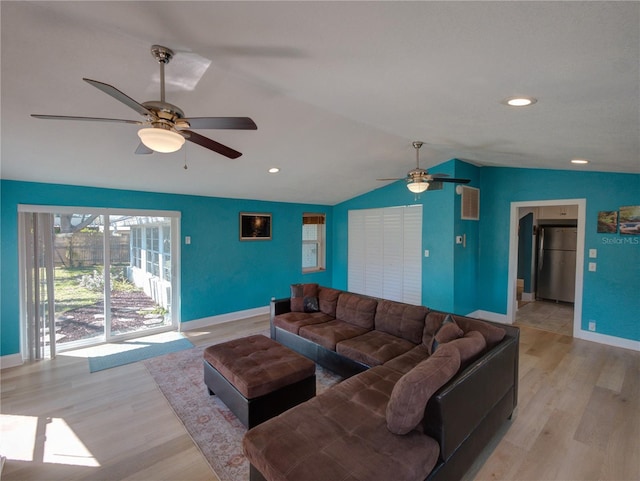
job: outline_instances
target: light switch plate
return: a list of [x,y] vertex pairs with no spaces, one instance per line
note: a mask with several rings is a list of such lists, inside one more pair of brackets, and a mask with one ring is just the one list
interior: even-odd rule
[[588,266],[588,270],[591,272],[596,272],[596,263],[594,262],[589,262]]
[[589,249],[589,258],[597,258],[597,249]]

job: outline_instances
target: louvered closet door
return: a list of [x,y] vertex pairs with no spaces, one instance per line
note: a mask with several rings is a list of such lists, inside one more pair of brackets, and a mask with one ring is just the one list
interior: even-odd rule
[[348,291],[414,304],[421,305],[422,229],[422,205],[395,207],[380,209],[356,210],[349,212],[348,281]]

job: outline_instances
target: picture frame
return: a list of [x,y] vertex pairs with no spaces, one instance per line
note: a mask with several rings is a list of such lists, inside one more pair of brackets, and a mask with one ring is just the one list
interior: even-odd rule
[[272,240],[272,215],[269,213],[259,213],[241,212],[239,216],[239,235],[241,241],[266,240]]
[[618,218],[619,224],[619,230],[621,235],[640,235],[640,206],[621,206],[619,209],[619,214]]
[[598,211],[597,229],[597,233],[617,233],[618,227],[618,211]]

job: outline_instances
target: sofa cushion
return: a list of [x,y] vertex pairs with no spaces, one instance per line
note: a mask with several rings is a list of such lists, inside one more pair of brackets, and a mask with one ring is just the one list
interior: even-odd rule
[[354,338],[338,342],[336,346],[336,352],[346,357],[369,366],[376,366],[384,363],[389,360],[414,348],[415,344],[401,338],[377,330],[373,330]]
[[420,344],[409,351],[394,358],[384,364],[384,366],[395,370],[402,374],[406,373],[430,356],[427,348],[424,344]]
[[366,296],[346,292],[342,292],[339,296],[336,311],[336,319],[369,330],[373,329],[374,325],[374,320],[377,304],[377,300]]
[[461,337],[465,334],[455,322],[452,317],[448,315],[444,320],[443,323],[434,336],[434,339],[431,345],[431,353],[435,352],[439,344],[448,342]]
[[248,431],[243,440],[243,447],[248,460],[268,479],[282,481],[358,481],[385,480],[403,481],[424,480],[433,469],[439,456],[439,446],[435,440],[417,431],[413,431],[405,436],[396,436],[387,429],[385,416],[387,401],[400,374],[383,366],[379,366],[352,377],[344,381],[312,399]]
[[387,300],[380,300],[377,305],[375,317],[375,329],[407,340],[415,345],[420,343],[428,310],[426,307],[408,304]]
[[459,327],[466,333],[473,331],[477,331],[481,333],[487,344],[487,348],[491,349],[502,341],[506,334],[506,330],[500,327],[488,323],[478,319],[460,316],[454,316],[454,318]]
[[455,375],[460,366],[460,355],[458,349],[448,343],[440,346],[438,350],[427,359],[405,374],[400,379],[395,385],[388,404],[386,412],[387,426],[392,433],[403,435],[414,429],[421,423],[427,402],[434,393]]
[[[506,331],[502,328],[481,320],[467,317],[449,314],[437,311],[430,311],[425,321],[425,329],[423,333],[423,343],[428,347],[432,345],[435,333],[439,329],[443,322],[448,316],[452,318],[459,327],[466,333],[474,330],[480,332],[486,340],[488,349],[491,349],[499,343],[506,336]],[[428,328],[436,326],[429,340]]]
[[[479,331],[470,331],[463,336],[465,337],[458,338],[447,343],[447,345],[451,345],[458,349],[460,356],[461,364],[463,365],[472,360],[485,349],[487,344],[485,339]],[[439,349],[446,344],[440,344]]]
[[289,312],[277,315],[273,319],[273,325],[294,334],[298,334],[300,327],[308,325],[317,324],[333,320],[331,316],[321,312],[314,312],[310,313],[300,312]]
[[299,330],[298,335],[322,346],[327,349],[335,351],[338,342],[358,336],[368,332],[368,330],[339,320],[334,320],[318,324],[302,326]]
[[318,284],[314,283],[309,283],[305,284],[291,284],[291,294],[290,301],[291,311],[296,312],[314,312],[318,310]]
[[334,318],[336,317],[336,313],[337,303],[339,296],[342,291],[336,289],[325,287],[320,286],[318,289],[318,293],[319,307],[320,311]]
[[443,320],[445,316],[436,316],[432,315],[433,313],[440,314],[439,312],[433,311],[429,311],[425,319],[425,324],[422,335],[422,342],[428,349],[431,353],[431,347],[433,343],[434,337],[436,333],[442,325]]

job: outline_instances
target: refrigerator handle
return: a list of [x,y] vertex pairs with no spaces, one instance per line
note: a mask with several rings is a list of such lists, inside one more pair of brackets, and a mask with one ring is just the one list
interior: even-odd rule
[[544,259],[544,254],[543,256],[544,248],[544,229],[540,229],[539,234],[540,235],[539,240],[538,264],[538,271],[541,271],[543,267]]

